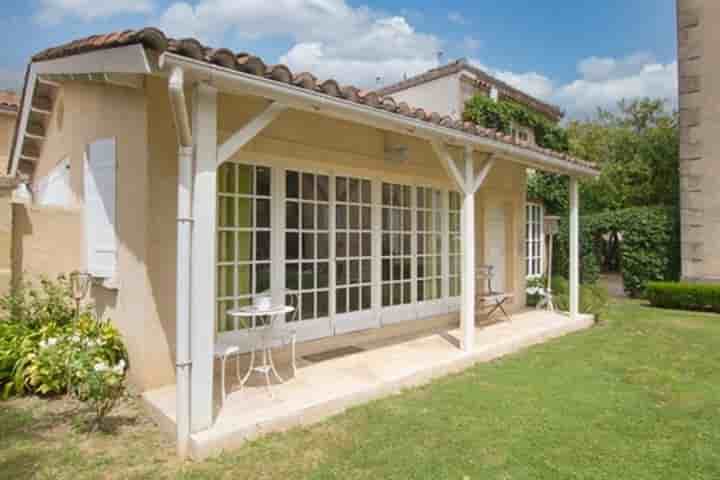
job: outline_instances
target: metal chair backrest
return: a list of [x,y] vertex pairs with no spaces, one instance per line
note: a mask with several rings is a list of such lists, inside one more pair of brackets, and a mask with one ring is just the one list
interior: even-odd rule
[[484,294],[492,294],[494,291],[492,287],[492,279],[494,275],[494,267],[490,265],[477,265],[476,268],[476,280],[484,281],[486,286],[485,285],[486,291],[477,293]]

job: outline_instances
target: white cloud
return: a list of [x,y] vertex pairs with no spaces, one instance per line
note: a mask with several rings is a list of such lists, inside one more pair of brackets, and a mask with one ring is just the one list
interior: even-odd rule
[[468,22],[462,14],[456,11],[452,11],[448,13],[447,17],[449,21],[458,25],[466,25],[469,23]]
[[545,75],[535,72],[519,73],[488,68],[477,62],[473,62],[491,74],[511,85],[529,94],[557,105],[567,112],[567,118],[582,118],[594,114],[598,108],[614,109],[620,100],[647,97],[668,99],[673,107],[677,107],[677,62],[663,64],[655,61],[651,55],[639,53],[622,58],[607,58],[591,57],[581,60],[578,64],[579,78],[569,83],[558,85]]
[[194,36],[206,42],[217,42],[228,34],[248,38],[289,38],[295,43],[279,60],[294,70],[310,70],[319,77],[334,77],[340,81],[366,87],[375,87],[375,77],[381,77],[384,84],[401,79],[403,74],[414,75],[434,66],[441,43],[436,36],[417,32],[405,17],[384,15],[367,7],[352,7],[343,0],[276,0],[272,2],[265,0],[202,0],[194,6],[181,1],[172,5],[162,14],[160,25],[172,36]]
[[109,17],[120,14],[142,14],[151,12],[153,8],[153,0],[40,0],[40,8],[35,17],[36,21],[47,24],[58,24],[66,18],[78,18],[84,21],[90,21]]

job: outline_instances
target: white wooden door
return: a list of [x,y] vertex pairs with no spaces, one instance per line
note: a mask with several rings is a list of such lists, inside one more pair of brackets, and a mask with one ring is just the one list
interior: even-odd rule
[[492,266],[494,274],[492,281],[492,286],[495,291],[507,291],[506,276],[506,208],[502,203],[490,201],[486,208],[485,219],[485,264]]

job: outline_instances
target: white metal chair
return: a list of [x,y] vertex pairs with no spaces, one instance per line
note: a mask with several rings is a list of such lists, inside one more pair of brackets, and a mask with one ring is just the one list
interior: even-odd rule
[[495,291],[492,286],[492,279],[494,275],[494,267],[489,265],[480,265],[476,267],[476,281],[479,283],[476,294],[476,302],[482,310],[490,309],[487,314],[488,321],[496,311],[500,310],[505,317],[509,322],[510,317],[503,305],[514,298],[513,294],[500,291]]
[[223,403],[227,395],[226,392],[226,362],[228,358],[234,355],[236,358],[236,373],[239,381],[240,377],[240,354],[241,352],[239,346],[226,344],[222,342],[216,342],[214,348],[214,358],[219,359],[221,363],[221,375],[222,395]]

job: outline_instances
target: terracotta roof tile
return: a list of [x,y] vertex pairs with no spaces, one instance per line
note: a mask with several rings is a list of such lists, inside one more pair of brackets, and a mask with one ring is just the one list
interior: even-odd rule
[[8,111],[12,111],[17,112],[19,107],[19,97],[15,92],[11,91],[0,91],[0,109]]
[[[295,74],[285,65],[268,65],[260,58],[244,52],[236,53],[224,48],[215,49],[204,46],[197,39],[177,39],[167,38],[163,32],[155,28],[146,28],[139,30],[129,30],[101,35],[95,35],[42,51],[33,57],[33,61],[38,62],[93,51],[137,44],[141,44],[146,48],[161,53],[166,51],[264,78],[296,86],[371,107],[484,137],[494,138],[507,144],[516,145],[514,139],[497,131],[455,120],[450,117],[442,117],[436,112],[427,112],[421,108],[414,108],[403,102],[398,103],[392,98],[373,91],[362,91],[352,86],[340,86],[335,80],[329,79],[321,82],[313,75],[307,72]],[[569,157],[561,153],[523,146],[523,148],[534,151],[543,151],[548,155],[590,168],[596,168],[593,164]]]

